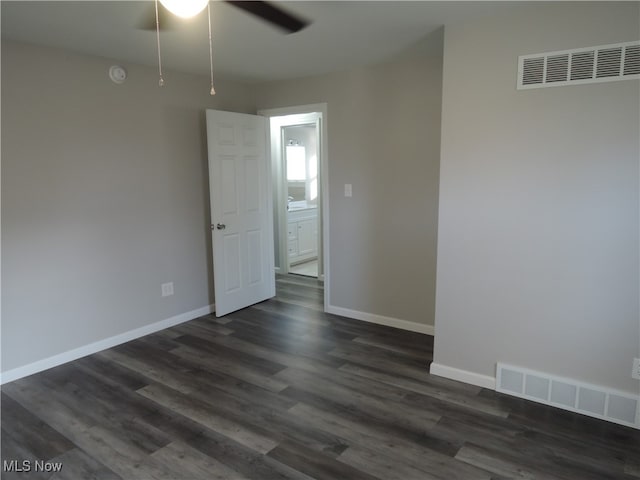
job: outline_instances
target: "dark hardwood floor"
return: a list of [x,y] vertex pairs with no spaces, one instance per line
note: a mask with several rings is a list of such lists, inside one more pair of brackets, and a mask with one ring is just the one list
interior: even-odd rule
[[28,461],[62,462],[61,472],[35,472],[36,463],[30,463],[31,472],[4,472],[2,478],[111,479],[347,479],[415,480],[496,479],[548,479],[591,480],[640,478],[640,431],[551,408],[427,374],[434,340],[430,337],[322,313],[322,288],[312,279],[292,276],[278,278],[278,297],[219,319],[207,316],[2,386],[2,467],[11,460]]

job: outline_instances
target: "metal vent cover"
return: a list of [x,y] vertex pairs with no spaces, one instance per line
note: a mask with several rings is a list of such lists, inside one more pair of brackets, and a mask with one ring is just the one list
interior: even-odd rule
[[496,391],[544,404],[635,428],[640,430],[640,396],[574,380],[499,362],[497,362]]
[[594,83],[634,79],[640,78],[640,41],[629,42],[568,50],[541,53],[520,56],[518,62],[518,72],[517,89],[526,89],[589,83]]

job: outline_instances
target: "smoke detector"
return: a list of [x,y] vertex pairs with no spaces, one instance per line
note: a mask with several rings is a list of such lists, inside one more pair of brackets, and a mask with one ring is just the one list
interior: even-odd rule
[[127,77],[127,72],[125,68],[119,65],[112,65],[109,69],[109,76],[112,81],[117,84],[121,84],[124,83]]

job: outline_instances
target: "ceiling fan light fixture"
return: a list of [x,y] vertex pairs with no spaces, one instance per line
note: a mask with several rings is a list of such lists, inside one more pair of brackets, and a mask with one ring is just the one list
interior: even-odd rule
[[189,18],[194,16],[201,12],[208,4],[210,0],[160,0],[160,3],[168,10],[172,13],[182,18]]

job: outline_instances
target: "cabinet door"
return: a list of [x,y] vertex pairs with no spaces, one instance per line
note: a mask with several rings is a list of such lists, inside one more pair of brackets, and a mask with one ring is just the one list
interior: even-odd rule
[[293,221],[289,221],[288,224],[288,239],[289,241],[298,239],[297,238],[298,232],[298,222]]
[[296,261],[299,254],[298,243],[298,222],[294,221],[288,221],[288,256],[289,262]]
[[298,221],[298,256],[313,256],[316,254],[317,246],[317,219],[310,219],[308,220],[304,220]]
[[289,261],[295,260],[298,256],[298,239],[288,240],[288,253]]

